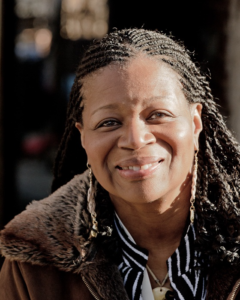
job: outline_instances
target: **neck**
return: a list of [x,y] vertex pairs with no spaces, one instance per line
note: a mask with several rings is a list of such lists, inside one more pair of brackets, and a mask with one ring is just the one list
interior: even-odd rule
[[165,203],[163,204],[158,200],[152,203],[137,205],[125,204],[123,210],[121,205],[115,205],[115,209],[121,220],[135,240],[138,245],[149,250],[152,243],[160,243],[162,248],[165,244],[169,245],[179,243],[186,226],[190,206],[189,202],[189,198],[187,202],[179,197],[168,207]]
[[173,253],[179,245],[183,234],[188,223],[190,203],[190,198],[191,180],[186,185],[185,190],[180,192],[182,193],[171,200],[167,199],[159,199],[150,203],[140,204],[125,202],[121,202],[124,200],[118,200],[111,197],[117,213],[123,223],[130,233],[137,244],[149,251],[149,259],[148,264],[151,268],[155,264],[166,270],[166,261]]

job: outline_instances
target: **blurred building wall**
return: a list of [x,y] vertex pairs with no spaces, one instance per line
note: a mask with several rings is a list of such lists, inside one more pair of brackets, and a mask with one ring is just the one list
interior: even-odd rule
[[240,141],[240,78],[240,0],[229,0],[229,15],[228,24],[226,30],[227,34],[226,55],[226,62],[227,82],[226,95],[230,114],[229,115],[229,125],[238,141]]

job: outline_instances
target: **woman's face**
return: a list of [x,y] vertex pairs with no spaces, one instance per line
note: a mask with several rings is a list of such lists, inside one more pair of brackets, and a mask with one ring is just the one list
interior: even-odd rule
[[123,67],[113,65],[105,67],[100,71],[84,79],[83,88],[84,101],[83,124],[76,123],[76,127],[80,130],[82,144],[86,151],[89,163],[97,180],[109,192],[112,199],[123,200],[132,203],[143,203],[150,202],[160,199],[165,200],[176,197],[180,194],[192,169],[194,152],[198,146],[198,137],[202,128],[201,117],[201,104],[188,104],[182,91],[179,75],[164,63],[142,55],[130,61]]

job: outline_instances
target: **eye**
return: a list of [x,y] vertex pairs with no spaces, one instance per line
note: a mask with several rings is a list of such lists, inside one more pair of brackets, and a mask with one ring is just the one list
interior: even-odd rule
[[153,120],[158,119],[165,117],[169,117],[169,114],[165,113],[166,112],[162,112],[156,111],[158,112],[154,112],[149,118],[149,120]]
[[120,122],[114,119],[108,119],[110,120],[106,120],[100,123],[96,126],[96,128],[105,127],[115,127],[120,125]]

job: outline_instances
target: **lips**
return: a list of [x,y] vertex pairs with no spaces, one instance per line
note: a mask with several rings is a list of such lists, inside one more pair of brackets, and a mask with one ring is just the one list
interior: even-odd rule
[[140,165],[137,165],[123,167],[117,166],[119,169],[126,170],[134,170],[132,171],[146,170],[152,167],[153,166],[157,165],[160,162],[156,162],[154,163],[146,164],[138,166]]
[[140,180],[152,175],[158,168],[158,167],[163,161],[163,159],[155,156],[153,157],[145,157],[128,159],[120,162],[116,167],[116,168],[121,176],[127,179],[132,180]]
[[134,170],[133,167],[136,170],[140,170],[135,168],[146,169],[147,169],[152,166],[150,165],[156,164],[163,160],[164,159],[158,156],[145,156],[143,157],[134,157],[119,161],[116,165],[116,168],[122,169],[126,169],[125,168]]

